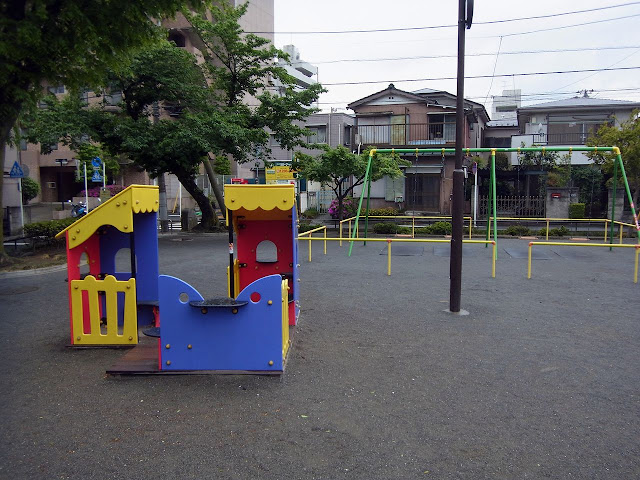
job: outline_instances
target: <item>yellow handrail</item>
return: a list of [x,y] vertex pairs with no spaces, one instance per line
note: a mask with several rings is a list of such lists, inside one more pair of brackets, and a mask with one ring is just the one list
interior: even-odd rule
[[[450,243],[451,239],[423,239],[401,238],[362,238],[358,237],[354,238],[327,238],[326,236],[323,238],[314,238],[310,236],[307,238],[302,238],[298,236],[297,240],[309,241],[309,262],[311,262],[311,241],[325,241],[325,255],[326,253],[326,241],[343,241],[341,240],[351,241],[384,242],[388,242],[389,247],[388,258],[388,275],[390,275],[390,252],[391,248],[390,247],[392,242],[419,243]],[[495,278],[496,268],[496,256],[497,245],[495,241],[491,240],[477,240],[463,239],[463,243],[484,244],[489,244],[493,246],[492,251],[492,278]]]
[[527,278],[531,279],[532,261],[532,247],[535,245],[560,246],[589,247],[602,247],[625,248],[635,248],[635,253],[634,278],[634,283],[637,283],[638,275],[638,262],[640,250],[640,245],[636,244],[619,244],[597,243],[583,243],[561,242],[550,242],[529,242],[528,253],[528,263]]
[[[311,240],[324,240],[324,254],[327,254],[327,226],[323,226],[298,234],[297,240],[309,240],[308,254],[309,262],[313,261],[312,260],[312,245]],[[320,239],[312,238],[311,234],[321,230],[324,231],[324,239]],[[301,238],[302,235],[308,235],[308,238]]]

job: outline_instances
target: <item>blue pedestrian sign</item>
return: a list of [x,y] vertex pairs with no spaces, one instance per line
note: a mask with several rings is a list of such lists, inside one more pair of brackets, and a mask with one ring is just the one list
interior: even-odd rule
[[98,171],[94,171],[91,181],[97,183],[102,182],[102,177]]
[[19,162],[15,161],[10,172],[10,178],[23,178],[24,176],[24,172],[21,167],[18,163]]
[[100,168],[102,166],[102,162],[100,157],[94,157],[92,160],[92,166],[96,168]]

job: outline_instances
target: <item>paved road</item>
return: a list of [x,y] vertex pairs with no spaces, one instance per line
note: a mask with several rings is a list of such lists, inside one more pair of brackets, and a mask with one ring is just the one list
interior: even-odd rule
[[[355,247],[352,259],[334,243],[325,258],[316,244],[312,264],[306,262],[306,244],[301,245],[303,315],[296,332],[285,375],[279,378],[241,376],[107,377],[103,372],[123,352],[108,350],[67,351],[64,347],[69,334],[65,272],[0,280],[1,403],[0,478],[27,479],[217,478],[222,479],[471,479],[556,478],[623,479],[640,478],[640,344],[639,285],[632,284],[633,254],[631,250],[588,250],[586,257],[556,254],[560,247],[541,247],[550,259],[534,261],[533,279],[526,280],[526,260],[510,257],[503,248],[525,250],[525,243],[502,239],[496,279],[490,279],[490,251],[477,244],[464,250],[463,307],[471,312],[467,317],[445,314],[448,303],[448,259],[427,246],[422,256],[393,256],[392,277],[386,276],[386,258],[379,243]],[[160,240],[161,272],[181,277],[208,295],[225,292],[226,236],[196,236],[190,241]]]

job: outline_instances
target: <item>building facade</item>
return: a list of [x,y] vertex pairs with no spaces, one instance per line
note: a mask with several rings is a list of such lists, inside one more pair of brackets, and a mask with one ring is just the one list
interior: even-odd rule
[[[380,148],[454,148],[456,138],[456,96],[448,92],[424,88],[414,92],[402,91],[391,84],[385,89],[353,102],[347,106],[355,112],[354,142],[364,148],[372,146]],[[392,205],[397,204],[410,211],[437,214],[450,214],[455,159],[453,155],[421,155],[410,154],[401,156],[411,162],[411,167],[405,169],[405,178],[393,179],[385,178],[372,184],[371,196],[374,206]],[[465,148],[481,147],[483,141],[485,126],[489,118],[484,106],[465,99],[463,142]]]

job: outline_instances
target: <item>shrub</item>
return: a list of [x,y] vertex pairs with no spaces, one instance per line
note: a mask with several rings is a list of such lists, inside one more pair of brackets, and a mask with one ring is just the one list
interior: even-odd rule
[[306,223],[301,223],[298,228],[298,233],[303,233],[314,229],[322,226],[323,225]]
[[318,217],[319,215],[318,209],[314,207],[310,207],[312,208],[309,208],[304,212],[301,215],[302,218],[313,219]]
[[[352,197],[348,197],[343,200],[343,218],[348,218],[356,215],[358,205],[358,201]],[[339,218],[338,205],[338,200],[334,199],[331,203],[328,212],[334,220]]]
[[[110,192],[112,197],[126,188],[119,185],[112,184],[110,185],[106,185],[106,187]],[[89,197],[100,197],[100,191],[101,187],[97,186],[87,190]],[[81,197],[85,196],[85,190],[82,190],[76,195]]]
[[550,229],[549,231],[549,235],[552,236],[557,236],[562,237],[567,235],[570,233],[568,229],[563,225],[558,228]]
[[34,180],[29,177],[24,177],[22,180],[22,195],[24,204],[28,204],[30,200],[34,198],[38,195],[40,191],[40,187],[38,183]]
[[71,224],[77,219],[71,218],[65,218],[65,219],[45,221],[28,224],[24,225],[24,235],[30,237],[42,237],[49,243],[53,243],[57,234]]
[[546,237],[547,233],[547,231],[546,227],[544,227],[538,231],[538,236]]
[[372,216],[397,216],[399,211],[394,208],[390,207],[382,207],[384,208],[370,209],[369,211],[369,215]]
[[404,226],[398,226],[396,232],[398,234],[410,234],[412,229],[410,228],[412,227]]
[[569,218],[585,218],[585,203],[573,203],[569,205]]
[[431,234],[436,235],[450,235],[452,232],[452,227],[451,223],[442,221],[438,221],[428,227]]
[[513,236],[524,236],[529,235],[531,234],[531,230],[527,227],[522,225],[510,225],[505,231],[506,234]]
[[374,225],[373,230],[375,233],[382,234],[393,234],[397,233],[398,229],[398,226],[394,223],[378,223]]

